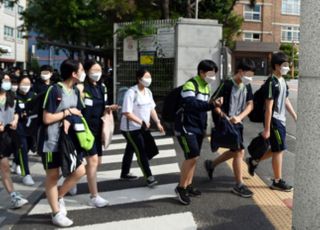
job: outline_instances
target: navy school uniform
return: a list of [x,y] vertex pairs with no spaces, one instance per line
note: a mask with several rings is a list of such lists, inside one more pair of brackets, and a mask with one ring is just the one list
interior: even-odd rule
[[32,100],[32,98],[36,95],[33,91],[29,91],[26,95],[24,95],[19,92],[17,92],[16,97],[16,112],[19,116],[18,126],[17,127],[17,131],[19,138],[20,142],[20,146],[16,149],[15,154],[15,159],[14,161],[20,165],[21,169],[21,175],[23,176],[28,175],[30,174],[29,165],[28,154],[29,150],[33,147],[35,139],[27,133],[27,125],[28,121],[25,108],[26,108],[26,103]]
[[52,83],[51,81],[49,85],[45,84],[45,82],[41,80],[39,80],[39,82],[38,80],[34,86],[34,92],[36,92],[38,94],[45,93],[49,88],[52,84]]
[[85,152],[85,156],[91,156],[97,154],[102,157],[102,145],[101,140],[102,126],[102,122],[101,117],[103,116],[105,108],[108,104],[107,87],[102,83],[98,83],[95,85],[89,82],[85,82],[84,87],[84,101],[85,107],[82,111],[82,113],[87,122],[90,129],[95,137],[95,141],[93,147],[90,151]]

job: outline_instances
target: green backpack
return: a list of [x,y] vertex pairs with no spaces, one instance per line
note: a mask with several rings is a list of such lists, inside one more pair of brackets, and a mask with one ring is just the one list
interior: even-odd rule
[[84,117],[81,117],[82,122],[84,126],[84,130],[80,131],[76,131],[76,135],[79,141],[80,145],[80,147],[87,151],[91,150],[93,146],[95,139],[95,138],[90,129]]

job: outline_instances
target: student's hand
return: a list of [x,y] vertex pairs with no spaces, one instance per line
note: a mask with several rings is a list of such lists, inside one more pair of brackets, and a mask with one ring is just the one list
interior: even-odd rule
[[236,124],[241,123],[241,119],[237,116],[234,116],[230,118],[230,122],[234,124]]
[[270,138],[270,130],[266,130],[266,128],[261,134],[262,137],[267,140],[268,139]]
[[295,116],[293,118],[296,123],[297,121],[297,115],[295,113]]
[[69,130],[71,124],[68,120],[64,119],[63,122],[64,131],[67,135],[68,134],[68,130]]
[[10,124],[10,128],[13,130],[16,130],[17,129],[18,121],[14,121],[16,120],[12,121]]
[[214,109],[214,112],[220,116],[220,117],[224,117],[225,115],[221,108],[217,107]]
[[164,133],[165,132],[163,127],[159,121],[157,124],[158,130],[161,132],[159,133]]
[[217,107],[221,107],[223,104],[223,97],[220,97],[215,100],[213,100],[213,104]]
[[121,108],[120,107],[120,106],[116,104],[113,104],[109,106],[109,109],[112,111],[116,111]]
[[82,115],[81,111],[76,108],[70,108],[69,111],[72,115],[74,115],[82,117]]
[[0,132],[3,132],[5,128],[3,124],[4,123],[0,123]]

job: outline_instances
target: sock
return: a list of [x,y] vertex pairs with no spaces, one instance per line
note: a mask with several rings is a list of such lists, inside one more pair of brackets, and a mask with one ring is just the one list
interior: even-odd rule
[[278,182],[282,179],[274,179],[275,184],[276,183],[280,183]]
[[241,181],[240,183],[236,183],[236,186],[239,188],[243,186],[244,185]]
[[11,192],[10,194],[11,198],[17,197],[15,196],[17,195],[16,192]]

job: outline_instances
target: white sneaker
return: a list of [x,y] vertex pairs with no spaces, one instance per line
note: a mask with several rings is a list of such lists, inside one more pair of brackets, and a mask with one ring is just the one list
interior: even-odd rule
[[77,185],[76,185],[71,189],[69,190],[69,194],[73,196],[75,196],[77,193]]
[[16,173],[17,164],[14,162],[13,161],[10,169],[11,173]]
[[61,197],[58,201],[60,212],[59,213],[63,214],[65,217],[67,215],[67,211],[65,205],[64,199],[62,198]]
[[18,193],[15,193],[15,194],[11,196],[11,200],[12,208],[15,209],[21,208],[23,206],[28,203],[28,200],[25,199],[21,197],[22,196]]
[[96,208],[101,208],[109,205],[109,201],[104,199],[98,195],[97,196],[90,199],[89,204],[91,206],[98,207]]
[[17,165],[16,169],[16,173],[17,175],[21,175],[21,169],[20,165]]
[[57,226],[62,227],[68,227],[72,225],[73,225],[73,221],[71,220],[67,217],[61,212],[61,211],[56,214],[57,215],[52,216],[52,223]]
[[33,186],[35,183],[32,177],[30,176],[32,175],[27,175],[25,176],[24,176],[22,180],[23,184],[27,185],[28,186]]

